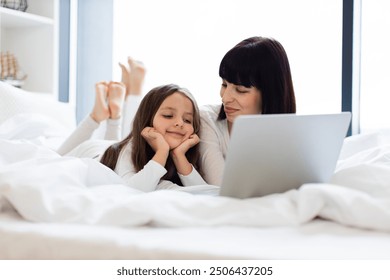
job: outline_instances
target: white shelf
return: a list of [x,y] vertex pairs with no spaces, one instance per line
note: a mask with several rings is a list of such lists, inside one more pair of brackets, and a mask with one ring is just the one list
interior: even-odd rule
[[28,76],[23,82],[22,88],[29,91],[50,93],[56,96],[58,91],[58,54],[59,0],[29,0],[27,9],[25,12],[3,7],[0,7],[0,51],[5,52],[9,52],[17,58],[20,69]]
[[14,10],[7,8],[0,7],[0,13],[1,25],[3,28],[24,27],[28,27],[48,25],[52,25],[54,21],[50,18],[25,12]]

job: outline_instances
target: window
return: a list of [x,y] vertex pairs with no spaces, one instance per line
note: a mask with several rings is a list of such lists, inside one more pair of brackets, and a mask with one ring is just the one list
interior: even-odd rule
[[387,0],[362,0],[361,43],[361,90],[360,113],[360,127],[362,133],[368,132],[379,129],[390,128],[390,109],[389,111],[390,97],[389,83],[390,75],[390,37],[389,33],[390,27],[390,2]]
[[154,86],[169,83],[175,83],[187,88],[194,94],[200,105],[214,103],[220,103],[219,90],[221,82],[218,75],[219,63],[225,53],[242,39],[253,36],[262,36],[273,37],[283,44],[289,57],[296,93],[298,113],[328,113],[341,111],[342,13],[342,1],[334,0],[273,0],[216,0],[210,1],[188,0],[168,0],[164,1],[152,0],[135,1],[114,0],[114,41],[113,46],[114,78],[120,79],[120,69],[117,65],[118,61],[125,62],[128,55],[143,61],[148,70],[145,85],[145,93]]

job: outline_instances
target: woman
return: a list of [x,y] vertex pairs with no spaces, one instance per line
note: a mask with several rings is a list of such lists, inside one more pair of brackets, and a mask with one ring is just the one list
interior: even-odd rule
[[222,101],[222,105],[208,105],[201,108],[201,140],[200,144],[201,160],[201,165],[206,182],[213,185],[221,185],[226,154],[231,131],[235,118],[241,115],[258,114],[296,113],[295,97],[288,57],[282,45],[276,39],[261,37],[252,37],[242,41],[225,54],[220,64],[219,72],[222,82],[220,93]]

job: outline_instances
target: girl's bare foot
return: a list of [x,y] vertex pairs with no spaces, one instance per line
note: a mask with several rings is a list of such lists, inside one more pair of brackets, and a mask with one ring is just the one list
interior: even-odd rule
[[95,121],[99,123],[109,118],[110,114],[109,108],[107,102],[107,97],[108,87],[107,82],[103,81],[102,82],[96,83],[95,86],[96,95],[95,98],[95,103],[92,111],[90,115]]
[[128,57],[128,62],[130,69],[130,82],[131,86],[130,90],[130,94],[139,95],[142,93],[142,88],[146,72],[144,65],[141,61],[137,61],[133,59],[130,57]]
[[128,62],[129,68],[124,65],[120,63],[119,64],[121,68],[122,72],[122,83],[125,84],[126,88],[126,97],[131,94],[132,95],[140,95],[142,92],[142,88],[146,72],[146,70],[142,62],[138,61],[135,60],[130,57],[128,57]]
[[130,86],[131,88],[130,81],[130,71],[126,66],[121,63],[119,63],[119,65],[121,68],[122,76],[121,81],[126,87],[126,98],[130,93]]
[[125,97],[126,93],[126,88],[124,84],[120,82],[110,82],[108,86],[108,105],[111,119],[117,119],[121,117],[122,110]]

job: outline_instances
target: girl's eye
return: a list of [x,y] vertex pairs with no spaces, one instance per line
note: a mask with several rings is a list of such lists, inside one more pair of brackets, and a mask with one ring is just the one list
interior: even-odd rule
[[189,124],[192,124],[192,121],[187,119],[186,119],[183,121]]

